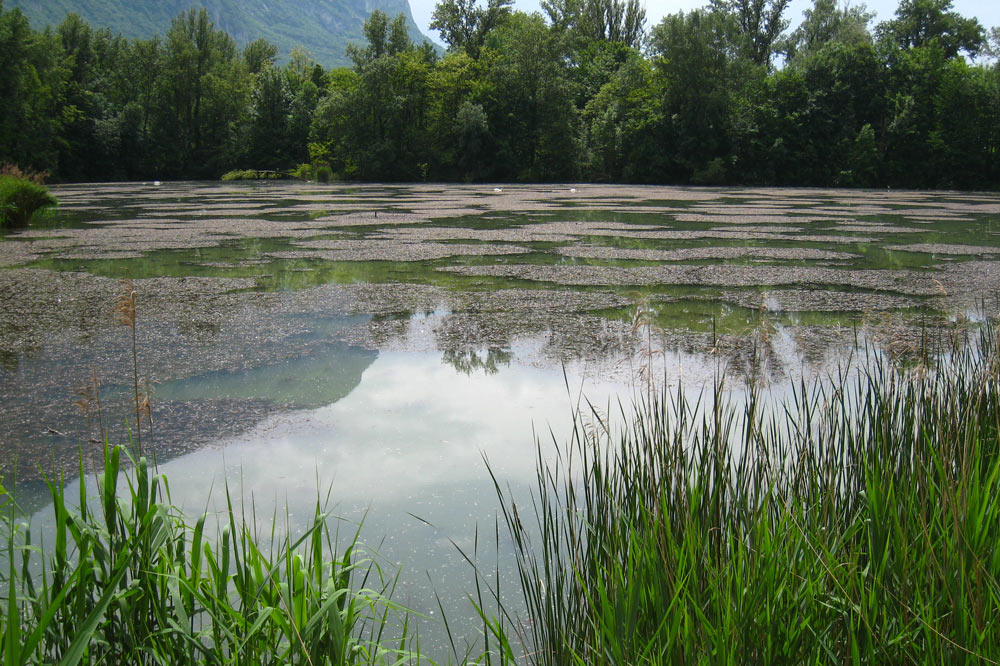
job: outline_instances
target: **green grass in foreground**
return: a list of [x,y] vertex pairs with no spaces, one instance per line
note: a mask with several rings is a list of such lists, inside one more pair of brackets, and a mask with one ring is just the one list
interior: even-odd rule
[[903,370],[876,359],[859,370],[810,387],[800,385],[791,403],[768,410],[756,390],[738,407],[717,390],[695,402],[652,395],[627,416],[625,431],[614,435],[597,412],[577,420],[574,437],[552,464],[539,460],[534,509],[537,524],[529,524],[531,509],[518,508],[498,482],[507,526],[514,541],[529,621],[493,624],[495,634],[512,650],[521,644],[533,664],[994,664],[1000,659],[1000,367],[995,326],[989,326],[970,344],[943,359]]
[[[122,469],[122,449],[106,450],[105,471],[99,476],[96,503],[87,496],[87,483],[80,483],[79,509],[70,509],[61,484],[50,484],[55,513],[54,546],[38,558],[28,526],[15,524],[12,511],[7,514],[5,570],[0,576],[4,607],[0,615],[0,664],[170,664],[385,664],[414,661],[405,612],[390,601],[391,587],[373,561],[358,558],[355,540],[340,554],[319,502],[312,525],[297,538],[257,535],[230,502],[212,539],[205,534],[206,515],[194,522],[183,517],[170,503],[166,479],[152,474],[142,457],[129,472]],[[395,626],[393,638],[386,631]]]
[[[478,663],[599,664],[995,664],[1000,656],[1000,364],[995,325],[988,325],[975,340],[943,358],[901,368],[875,356],[863,368],[811,386],[801,385],[784,408],[766,402],[756,389],[738,404],[718,385],[695,400],[652,393],[634,409],[623,409],[626,425],[617,435],[597,411],[577,419],[574,436],[552,463],[539,458],[534,509],[518,508],[497,479],[500,501],[512,542],[528,617],[516,617],[510,609],[487,610],[481,585],[473,602],[482,614],[488,652],[472,656]],[[354,545],[340,554],[318,502],[313,526],[297,539],[255,534],[230,505],[212,539],[205,536],[205,518],[190,522],[170,505],[165,478],[151,474],[142,458],[127,473],[119,466],[121,451],[111,449],[93,502],[82,483],[77,509],[70,508],[61,484],[50,486],[55,510],[54,546],[40,553],[11,511],[5,519],[7,557],[0,579],[0,664],[299,664],[412,663],[420,660],[407,620],[376,565],[356,559]]]

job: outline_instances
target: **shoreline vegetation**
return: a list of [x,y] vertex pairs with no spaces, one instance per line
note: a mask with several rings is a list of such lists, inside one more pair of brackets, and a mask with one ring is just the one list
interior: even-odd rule
[[403,18],[374,11],[364,24],[365,42],[346,49],[351,67],[327,68],[300,48],[283,55],[263,38],[241,44],[214,24],[208,10],[182,11],[152,39],[128,39],[70,13],[59,25],[34,30],[21,9],[0,7],[0,89],[4,90],[5,113],[0,117],[0,159],[51,172],[54,182],[214,180],[233,172],[283,172],[318,181],[422,182],[577,182],[991,190],[1000,187],[1000,30],[959,14],[948,0],[901,0],[894,17],[877,24],[863,6],[841,6],[833,0],[814,0],[798,28],[790,31],[787,0],[712,0],[700,9],[668,15],[658,25],[648,25],[639,0],[589,0],[543,3],[544,14],[513,11],[510,0],[440,0],[432,24],[448,47],[443,57],[428,43],[413,44]]
[[22,227],[28,224],[33,215],[40,210],[54,205],[58,202],[48,191],[44,185],[47,174],[28,170],[21,170],[18,166],[10,164],[1,164],[0,169],[0,229]]
[[[571,441],[557,445],[557,457],[539,454],[533,507],[516,507],[501,478],[494,479],[507,531],[515,547],[515,565],[527,617],[504,607],[486,572],[475,571],[477,596],[470,600],[483,620],[483,653],[452,654],[457,663],[720,663],[993,664],[1000,651],[1000,449],[1000,348],[997,324],[992,318],[980,327],[955,329],[945,353],[891,358],[872,349],[859,349],[859,363],[815,383],[800,382],[784,404],[769,403],[765,388],[751,385],[741,399],[728,392],[721,379],[695,396],[646,385],[637,403],[620,407],[624,423],[617,431],[597,408],[578,411]],[[5,557],[0,579],[0,663],[338,664],[431,662],[421,654],[412,616],[392,600],[393,579],[353,538],[340,545],[320,497],[311,526],[295,538],[252,530],[254,509],[228,502],[210,539],[204,517],[183,516],[170,502],[169,483],[142,458],[105,446],[105,470],[70,499],[60,481],[50,482],[55,527],[43,550],[14,510],[13,498],[2,491]]]
[[281,516],[273,515],[270,535],[258,533],[252,506],[235,506],[227,491],[227,506],[212,537],[205,533],[207,513],[194,520],[181,514],[171,503],[168,480],[155,472],[145,457],[134,458],[122,447],[104,447],[104,470],[97,476],[96,497],[88,496],[88,483],[81,483],[79,498],[68,498],[61,480],[48,483],[55,512],[54,547],[37,556],[30,526],[15,521],[13,507],[4,509],[5,570],[0,579],[5,598],[0,618],[0,663],[7,664],[353,664],[409,661],[412,638],[406,630],[389,645],[382,633],[400,608],[390,600],[394,579],[384,577],[376,560],[365,555],[355,536],[343,549],[319,498],[312,524],[293,540],[286,521],[283,537],[275,536]]
[[535,664],[643,663],[648,664],[715,663],[994,664],[1000,654],[1000,444],[1000,356],[995,321],[933,359],[924,353],[899,364],[870,349],[857,370],[837,373],[823,382],[798,384],[786,404],[769,404],[762,389],[750,387],[742,404],[724,398],[721,383],[695,397],[653,391],[635,406],[622,408],[626,426],[614,434],[597,410],[578,420],[572,442],[561,446],[557,463],[539,461],[534,510],[518,509],[497,478],[507,529],[516,546],[517,565],[530,619],[521,633],[502,636],[506,642],[530,645]]

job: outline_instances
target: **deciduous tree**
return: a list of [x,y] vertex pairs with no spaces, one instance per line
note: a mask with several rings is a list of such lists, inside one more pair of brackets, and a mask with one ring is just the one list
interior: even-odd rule
[[505,20],[510,14],[510,10],[513,0],[486,0],[485,6],[481,5],[478,0],[443,0],[437,4],[433,13],[430,28],[438,31],[442,39],[451,50],[463,49],[472,58],[477,58],[488,34]]

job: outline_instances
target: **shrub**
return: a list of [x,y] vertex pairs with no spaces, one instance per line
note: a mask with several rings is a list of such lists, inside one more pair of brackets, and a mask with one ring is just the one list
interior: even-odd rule
[[308,163],[298,164],[298,166],[290,172],[292,176],[301,180],[311,180],[313,177],[313,166]]
[[50,174],[46,171],[38,171],[28,168],[23,169],[16,164],[8,163],[0,164],[0,176],[7,176],[15,178],[29,180],[40,185],[44,185]]
[[[0,227],[26,225],[34,213],[42,208],[57,204],[56,200],[41,183],[38,174],[30,175],[25,175],[15,167],[9,171],[7,164],[0,171]],[[22,175],[8,175],[12,171]]]
[[236,170],[232,170],[224,174],[221,178],[224,181],[253,180],[257,180],[261,178],[257,171],[253,170],[242,170],[238,169]]
[[700,185],[724,185],[727,181],[727,169],[725,160],[722,158],[714,158],[700,168],[695,170],[691,180],[693,184]]
[[282,171],[249,169],[241,170],[237,169],[228,172],[222,175],[221,180],[226,181],[249,180],[278,180],[289,179],[291,176],[287,173]]
[[333,179],[333,173],[331,167],[325,164],[323,165],[318,165],[314,170],[315,179],[319,182],[328,183]]

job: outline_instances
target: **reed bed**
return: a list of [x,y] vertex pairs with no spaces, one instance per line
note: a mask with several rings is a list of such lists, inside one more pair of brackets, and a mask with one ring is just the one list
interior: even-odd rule
[[[0,617],[0,665],[47,664],[254,665],[263,664],[327,665],[419,663],[406,611],[390,600],[395,579],[385,576],[373,558],[362,557],[355,533],[342,550],[319,501],[311,525],[294,540],[275,514],[269,534],[258,534],[242,503],[237,511],[227,489],[227,509],[219,516],[184,517],[170,502],[167,479],[152,473],[145,458],[132,459],[122,448],[105,448],[105,468],[92,491],[81,481],[79,498],[68,498],[62,483],[50,483],[55,520],[44,551],[33,542],[30,525],[18,522],[11,500],[0,486],[0,503],[8,499],[4,520],[6,553],[0,579],[3,601]],[[218,523],[210,540],[205,526]]]
[[622,412],[626,425],[614,430],[596,408],[578,415],[572,439],[547,461],[540,452],[532,507],[517,506],[510,490],[494,477],[514,551],[527,617],[500,610],[500,621],[491,624],[498,660],[545,664],[994,664],[1000,660],[1000,354],[995,323],[946,354],[901,365],[873,352],[854,369],[812,384],[800,383],[787,404],[767,407],[759,387],[734,400],[721,381],[698,397],[653,390]]

